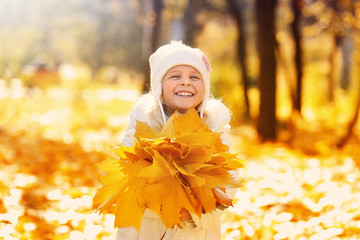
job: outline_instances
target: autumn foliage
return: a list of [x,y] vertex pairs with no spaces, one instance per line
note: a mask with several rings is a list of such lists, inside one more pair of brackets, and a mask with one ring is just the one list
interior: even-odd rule
[[116,227],[134,226],[139,232],[141,225],[142,217],[145,209],[148,208],[160,216],[166,227],[173,227],[176,223],[182,228],[182,223],[179,214],[180,210],[184,208],[200,217],[204,213],[212,212],[219,206],[227,207],[232,205],[232,200],[220,189],[229,188],[235,188],[240,186],[239,182],[233,178],[229,171],[234,171],[244,165],[237,159],[235,154],[229,153],[229,147],[221,142],[221,133],[213,133],[199,116],[194,109],[184,114],[175,113],[167,122],[160,133],[142,121],[137,123],[136,133],[133,147],[121,146],[113,149],[117,157],[106,160],[98,165],[103,170],[109,173],[101,179],[104,185],[96,194],[94,201],[100,211],[108,210],[114,202],[117,206],[115,222]]
[[[6,96],[2,95],[0,105],[0,239],[13,240],[17,239],[64,240],[114,240],[116,233],[114,226],[115,217],[111,209],[109,213],[98,214],[92,206],[92,200],[98,190],[102,185],[98,179],[105,174],[95,165],[105,160],[111,153],[109,146],[119,145],[119,136],[126,125],[126,121],[133,102],[119,99],[119,89],[102,86],[79,91],[57,88],[34,92],[30,95],[25,88],[18,89],[0,88]],[[250,124],[232,125],[231,139],[233,144],[232,149],[242,159],[246,160],[244,166],[238,170],[242,185],[238,190],[232,202],[233,206],[225,210],[222,219],[222,240],[323,239],[357,239],[360,234],[360,157],[359,122],[357,123],[354,134],[342,150],[337,149],[334,142],[341,129],[343,118],[336,117],[340,110],[341,116],[352,111],[352,105],[347,101],[341,101],[337,109],[326,104],[321,108],[312,105],[308,105],[301,119],[294,119],[289,132],[281,131],[279,136],[282,140],[275,143],[262,143],[257,141],[256,130]],[[313,94],[307,97],[317,97]]]

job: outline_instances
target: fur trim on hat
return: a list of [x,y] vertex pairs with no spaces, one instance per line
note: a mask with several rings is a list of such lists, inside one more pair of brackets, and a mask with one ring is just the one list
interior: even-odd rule
[[220,100],[216,99],[210,99],[208,101],[206,109],[204,111],[204,116],[206,120],[206,122],[213,131],[217,132],[221,132],[227,129],[231,118],[231,115],[229,110]]

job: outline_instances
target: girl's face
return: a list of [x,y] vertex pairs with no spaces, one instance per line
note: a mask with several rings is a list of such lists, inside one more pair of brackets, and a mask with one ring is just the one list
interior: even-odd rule
[[200,73],[194,68],[190,66],[184,65],[178,65],[168,70],[164,77],[162,81],[162,98],[164,105],[164,110],[167,115],[170,116],[177,110],[178,112],[183,113],[192,108],[196,108],[202,101],[204,96],[204,85],[202,77]]

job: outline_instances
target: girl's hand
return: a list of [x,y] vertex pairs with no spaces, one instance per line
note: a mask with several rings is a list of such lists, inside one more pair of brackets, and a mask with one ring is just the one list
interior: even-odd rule
[[183,207],[180,211],[180,220],[183,221],[187,221],[192,220],[192,218],[189,212],[184,208]]

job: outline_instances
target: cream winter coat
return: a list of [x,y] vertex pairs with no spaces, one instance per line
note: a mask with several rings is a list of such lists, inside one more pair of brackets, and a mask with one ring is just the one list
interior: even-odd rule
[[[119,228],[117,234],[117,240],[198,240],[220,240],[221,238],[220,222],[221,210],[217,210],[211,213],[202,215],[201,218],[192,214],[193,221],[184,222],[182,230],[177,225],[170,229],[166,229],[160,218],[154,213],[148,209],[145,209],[141,227],[139,234],[133,227]],[[145,122],[151,126],[156,127],[161,127],[156,119],[161,118],[155,114],[159,114],[158,106],[154,98],[150,93],[141,97],[130,113],[130,121],[121,142],[122,145],[133,146],[136,125],[136,121],[140,121]],[[218,100],[214,99],[210,99],[207,103],[206,108],[203,113],[206,122],[213,131],[222,133],[222,142],[230,146],[230,139],[228,134],[229,128],[230,114],[227,108]]]

